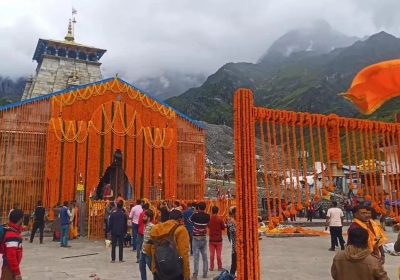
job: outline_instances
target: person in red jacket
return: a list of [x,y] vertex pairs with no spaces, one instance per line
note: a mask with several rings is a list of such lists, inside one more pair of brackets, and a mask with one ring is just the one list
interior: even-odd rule
[[21,280],[22,278],[20,268],[20,263],[22,259],[23,252],[22,245],[22,226],[24,213],[21,209],[16,209],[10,213],[8,225],[5,234],[1,243],[1,252],[3,255],[3,264],[1,276],[1,280]]

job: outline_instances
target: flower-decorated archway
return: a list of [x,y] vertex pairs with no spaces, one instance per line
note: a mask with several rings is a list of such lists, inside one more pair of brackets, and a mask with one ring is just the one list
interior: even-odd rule
[[[90,121],[76,120],[66,120],[61,117],[51,119],[48,126],[47,137],[47,146],[44,200],[49,207],[60,201],[74,199],[76,195],[76,188],[79,183],[84,185],[84,198],[89,198],[90,193],[97,185],[101,176],[112,161],[113,154],[116,149],[120,149],[123,154],[123,161],[122,166],[134,189],[133,198],[148,197],[149,188],[156,184],[163,188],[165,196],[174,196],[176,191],[176,167],[177,157],[176,124],[173,119],[166,120],[171,124],[166,127],[158,127],[144,126],[138,110],[126,103],[118,101],[110,101],[100,105],[93,113]],[[155,110],[152,117],[159,117],[164,118],[166,117]]]

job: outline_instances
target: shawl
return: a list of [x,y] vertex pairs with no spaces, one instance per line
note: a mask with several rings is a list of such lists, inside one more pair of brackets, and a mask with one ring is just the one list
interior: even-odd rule
[[373,231],[363,222],[355,218],[354,221],[356,223],[361,227],[367,230],[369,236],[368,241],[368,247],[373,253],[374,249],[374,246],[375,240],[377,236],[381,236],[381,238],[378,244],[378,247],[382,246],[387,240],[388,240],[381,227],[377,224],[371,219],[369,221],[373,229]]

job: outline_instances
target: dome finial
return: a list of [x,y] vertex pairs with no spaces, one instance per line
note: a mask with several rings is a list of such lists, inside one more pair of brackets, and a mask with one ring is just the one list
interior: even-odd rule
[[64,39],[67,41],[72,42],[74,42],[74,37],[72,33],[72,23],[70,18],[68,26],[68,32]]

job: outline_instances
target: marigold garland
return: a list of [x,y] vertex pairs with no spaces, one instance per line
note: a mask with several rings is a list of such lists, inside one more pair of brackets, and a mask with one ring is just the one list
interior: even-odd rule
[[[258,216],[257,207],[256,161],[255,148],[255,139],[254,116],[252,91],[245,89],[238,89],[234,96],[234,126],[236,183],[237,211],[237,244],[236,248],[237,252],[237,279],[260,280],[260,274],[259,243],[258,234],[258,222],[256,218]],[[276,221],[276,217],[270,219],[270,224]],[[268,136],[268,141],[270,144],[270,139]],[[251,266],[247,265],[249,263],[253,264]],[[267,125],[267,132],[269,131]]]
[[[161,106],[142,98],[140,102],[130,98],[126,100],[129,104],[118,101],[109,101],[110,96],[104,93],[110,90],[106,89],[101,95],[97,95],[92,92],[82,97],[79,92],[70,94],[63,97],[57,96],[53,98],[53,110],[60,110],[60,113],[52,112],[53,117],[48,125],[47,140],[47,148],[46,177],[51,187],[45,190],[43,195],[47,205],[54,204],[59,200],[73,200],[76,187],[76,178],[80,173],[85,184],[85,198],[96,193],[96,187],[105,170],[111,163],[115,149],[119,148],[123,153],[123,166],[129,181],[133,187],[132,198],[139,198],[141,182],[143,187],[143,196],[149,195],[151,185],[161,186],[163,190],[162,196],[166,198],[194,198],[194,196],[204,192],[204,160],[198,160],[204,157],[204,131],[176,114],[170,108]],[[71,158],[63,160],[63,175],[60,179],[56,176],[60,167],[59,154],[59,146],[64,143],[65,147],[65,154],[76,155]],[[61,179],[63,185],[62,192],[56,190],[53,186],[60,184]],[[146,160],[142,159],[142,149],[146,149]],[[163,158],[167,159],[162,169]],[[192,164],[184,164],[188,159]],[[83,103],[82,111],[78,110]],[[188,133],[191,137],[182,136]],[[128,191],[122,188],[117,191]],[[147,172],[141,172],[144,167]],[[181,139],[178,144],[177,137]],[[89,118],[88,112],[92,113]],[[127,137],[132,140],[126,141]]]

